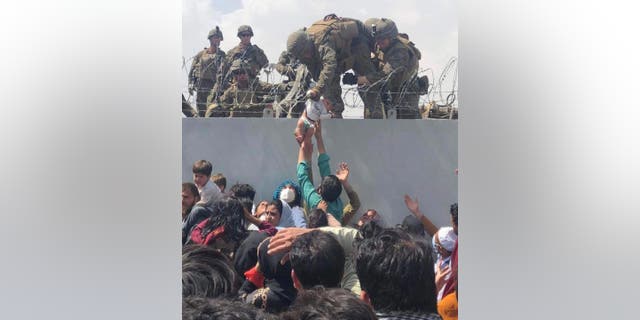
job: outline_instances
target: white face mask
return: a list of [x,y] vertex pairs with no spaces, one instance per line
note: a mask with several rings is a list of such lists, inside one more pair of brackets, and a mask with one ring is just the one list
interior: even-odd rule
[[284,202],[288,203],[292,202],[295,198],[295,192],[293,189],[287,188],[283,188],[280,193],[280,200],[284,201]]
[[259,218],[260,221],[265,221],[267,217],[267,216],[266,214],[262,214]]

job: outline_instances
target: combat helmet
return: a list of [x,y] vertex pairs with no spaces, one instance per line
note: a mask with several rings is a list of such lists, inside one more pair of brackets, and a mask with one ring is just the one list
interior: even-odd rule
[[395,39],[398,35],[398,30],[395,23],[392,20],[384,18],[381,18],[376,24],[376,38],[388,38]]
[[238,28],[237,36],[240,37],[240,34],[247,32],[250,33],[251,36],[254,36],[254,34],[251,27],[248,25],[243,25]]
[[301,57],[305,49],[311,42],[311,40],[304,29],[301,29],[294,32],[288,37],[287,42],[287,51],[297,58]]
[[210,31],[209,32],[207,38],[208,39],[209,39],[214,36],[217,36],[221,39],[219,40],[223,40],[223,34],[218,26],[215,27],[215,28]]
[[373,26],[376,25],[376,34],[377,32],[377,24],[379,23],[380,19],[381,18],[370,18],[366,20],[365,19],[364,23],[367,34],[371,36],[372,37],[374,37]]

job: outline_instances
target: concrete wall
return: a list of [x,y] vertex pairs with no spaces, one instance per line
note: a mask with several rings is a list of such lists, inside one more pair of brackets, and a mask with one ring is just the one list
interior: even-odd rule
[[[350,181],[362,201],[362,210],[372,207],[385,216],[385,222],[390,225],[398,223],[409,213],[404,204],[403,197],[405,193],[418,198],[421,210],[439,226],[449,224],[448,206],[457,200],[457,177],[454,172],[457,167],[457,121],[441,120],[328,120],[322,125],[326,149],[331,158],[331,167],[334,173],[338,162],[347,161],[351,169]],[[292,133],[297,119],[264,119],[260,118],[202,119],[183,118],[183,136],[182,175],[184,181],[192,181],[191,167],[195,160],[206,159],[214,164],[214,172],[221,172],[227,177],[228,187],[238,182],[251,184],[257,191],[256,200],[269,199],[277,185],[286,178],[296,179],[296,167],[298,148]],[[314,150],[314,181],[318,184],[317,155]],[[343,201],[348,201],[343,191]]]

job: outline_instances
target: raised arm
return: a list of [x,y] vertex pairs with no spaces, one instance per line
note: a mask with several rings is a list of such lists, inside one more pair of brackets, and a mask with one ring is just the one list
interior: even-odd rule
[[409,210],[422,224],[426,232],[431,236],[432,236],[438,232],[438,228],[423,214],[419,211],[419,204],[417,199],[413,200],[410,196],[406,195],[404,197],[405,204]]
[[336,176],[341,183],[349,199],[349,204],[345,206],[343,210],[342,225],[347,225],[361,205],[358,195],[349,183],[348,179],[350,171],[348,166],[346,162],[339,163],[339,167],[336,173]]
[[321,120],[317,120],[315,127],[315,135],[318,147],[318,154],[322,154],[326,153],[324,144],[322,136],[322,129]]

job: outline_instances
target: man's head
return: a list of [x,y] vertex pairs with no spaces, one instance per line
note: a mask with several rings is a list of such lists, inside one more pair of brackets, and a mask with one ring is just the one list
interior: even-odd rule
[[207,38],[210,42],[210,46],[215,47],[217,48],[220,44],[220,43],[223,39],[223,35],[219,27],[217,26],[209,32]]
[[376,24],[376,32],[375,39],[376,43],[380,48],[380,49],[384,50],[389,47],[393,40],[397,38],[398,32],[396,25],[391,19],[381,18]]
[[375,44],[375,37],[377,33],[377,24],[380,20],[380,18],[370,18],[366,20],[365,19],[364,24],[365,28],[367,32],[367,37],[370,47],[374,48],[373,47],[373,44]]
[[316,208],[312,210],[311,211],[308,216],[308,222],[307,227],[310,228],[317,228],[325,226],[328,226],[328,220],[327,215],[322,209]]
[[340,196],[342,189],[342,185],[337,176],[333,175],[329,175],[324,177],[319,187],[317,192],[321,195],[322,199],[328,202],[332,202],[336,200]]
[[219,251],[209,246],[191,245],[183,248],[182,263],[182,277],[183,297],[196,296],[212,298],[217,297],[232,297],[236,295],[240,284],[240,278],[235,271],[229,260]]
[[453,229],[456,235],[458,235],[458,203],[455,203],[450,206],[450,209],[451,221],[453,228]]
[[269,222],[271,225],[276,226],[280,223],[283,206],[281,200],[274,200],[266,206],[265,210],[262,212],[258,218],[261,218],[261,220]]
[[321,285],[325,287],[339,287],[344,270],[345,258],[344,250],[336,239],[330,234],[317,230],[300,235],[293,243],[289,255],[292,268],[292,278],[297,289],[307,289],[317,285]]
[[217,173],[211,176],[212,183],[213,182],[217,185],[221,192],[224,192],[226,188],[227,180],[226,182],[226,177],[221,173]]
[[401,225],[402,229],[406,231],[413,236],[425,237],[425,230],[423,225],[421,221],[413,215],[407,215],[403,220]]
[[251,39],[254,35],[251,27],[247,25],[243,25],[238,28],[238,30],[237,35],[241,42],[241,44],[246,45],[250,44],[251,40]]
[[199,193],[197,187],[194,183],[188,182],[182,183],[182,214],[183,218],[190,212],[193,207],[200,199]]
[[230,190],[232,196],[237,198],[246,197],[252,200],[253,201],[254,200],[256,191],[255,190],[251,185],[247,184],[238,184],[240,183],[233,185]]
[[314,288],[299,292],[294,303],[290,308],[290,311],[281,315],[285,320],[312,320],[330,319],[333,320],[371,320],[378,319],[375,314],[370,305],[359,299],[352,293],[346,289],[338,288],[334,288],[314,287]]
[[362,227],[365,223],[369,221],[373,221],[377,222],[381,219],[379,215],[375,209],[368,209],[365,212],[358,221],[357,224],[358,227]]
[[436,312],[436,291],[432,257],[430,248],[422,241],[412,239],[404,230],[396,229],[385,229],[380,232],[358,242],[355,255],[356,272],[361,284],[363,300],[369,301],[375,310],[381,312],[406,311]]
[[290,54],[304,63],[309,63],[313,55],[313,43],[304,29],[301,29],[294,32],[288,37],[287,42],[287,50]]
[[222,320],[264,320],[277,319],[276,316],[272,315],[241,301],[223,299],[219,298],[215,299],[208,299],[200,297],[189,297],[182,300],[182,320],[189,320],[217,319]]
[[194,163],[192,170],[194,182],[198,188],[202,188],[206,184],[209,179],[212,172],[213,166],[209,161],[205,160],[199,160]]
[[230,71],[234,78],[235,82],[245,89],[248,85],[249,81],[249,77],[248,75],[251,69],[250,66],[241,60],[238,59],[233,61],[231,66]]
[[452,227],[441,227],[438,231],[432,238],[432,244],[434,248],[441,257],[446,258],[450,256],[454,248],[457,237]]

